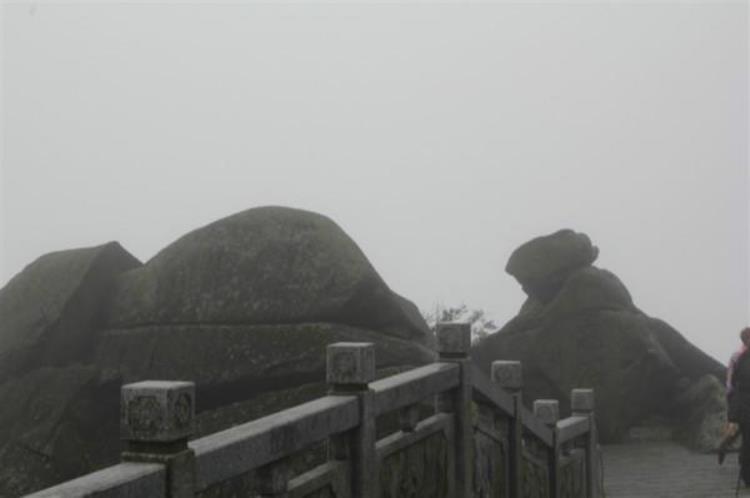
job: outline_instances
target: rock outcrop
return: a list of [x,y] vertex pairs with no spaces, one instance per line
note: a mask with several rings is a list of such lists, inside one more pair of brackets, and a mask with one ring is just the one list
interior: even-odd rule
[[547,236],[536,238],[522,245],[512,253],[506,266],[506,272],[514,276],[527,294],[544,303],[548,301],[556,295],[571,273],[580,268],[584,268],[594,262],[598,255],[598,248],[592,245],[588,236],[565,229]]
[[250,416],[265,415],[262,406],[274,411],[324,393],[325,346],[338,340],[375,342],[380,371],[424,364],[433,360],[431,332],[413,304],[390,290],[355,243],[331,220],[315,213],[280,207],[255,208],[229,217],[187,234],[142,265],[117,244],[45,255],[20,273],[0,293],[0,359],[0,395],[5,407],[0,417],[0,496],[16,496],[119,461],[118,426],[119,388],[122,383],[158,378],[196,381],[199,429],[219,430]]
[[189,233],[163,250],[145,265],[120,277],[112,309],[108,315],[110,328],[126,328],[156,324],[160,326],[194,324],[262,324],[331,322],[371,328],[395,337],[426,343],[429,333],[424,321],[409,314],[402,306],[401,299],[390,290],[359,248],[333,221],[321,215],[287,208],[265,207],[239,213]]
[[147,326],[130,329],[110,330],[104,332],[93,361],[108,377],[119,376],[125,383],[146,379],[189,379],[195,381],[198,389],[197,401],[199,409],[208,409],[247,398],[249,393],[253,395],[310,382],[323,382],[325,370],[325,346],[337,342],[371,342],[375,343],[378,368],[429,363],[434,357],[432,351],[413,341],[388,336],[374,330],[333,323],[306,323],[285,325],[191,325]]
[[721,407],[718,401],[704,402],[698,392],[705,393],[713,400],[725,374],[723,366],[691,344],[678,332],[663,321],[649,317],[635,306],[628,290],[613,273],[592,265],[599,253],[587,236],[567,229],[523,244],[511,256],[507,269],[521,284],[528,296],[519,313],[500,330],[474,348],[473,357],[485,370],[493,360],[509,359],[523,361],[524,398],[528,403],[537,398],[559,398],[564,410],[569,409],[569,392],[574,387],[594,387],[597,400],[597,419],[601,440],[605,442],[619,441],[631,427],[654,415],[670,416],[678,434],[691,435],[682,440],[696,447],[707,448],[717,438]]
[[104,313],[113,290],[115,279],[120,273],[138,267],[141,263],[115,241],[101,246],[50,253],[37,259],[12,279],[0,292],[0,383],[11,376],[19,375],[41,366],[58,366],[80,361],[94,346],[96,333],[103,327]]
[[0,397],[3,401],[3,408],[0,412],[0,496],[7,497],[21,496],[29,492],[115,462],[120,449],[118,440],[119,396],[120,383],[116,379],[103,380],[97,368],[78,364],[64,367],[42,367],[0,384]]

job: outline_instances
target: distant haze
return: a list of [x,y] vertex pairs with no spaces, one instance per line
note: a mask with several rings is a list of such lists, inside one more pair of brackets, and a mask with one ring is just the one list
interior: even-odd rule
[[748,12],[747,3],[608,3],[544,4],[458,3],[186,4],[90,3],[68,4],[17,2],[2,6],[2,244],[0,285],[44,252],[116,241],[144,261],[185,232],[240,210],[272,203],[317,211],[334,219],[361,247],[390,286],[426,310],[439,303],[483,308],[501,324],[514,315],[525,299],[517,283],[502,270],[512,250],[530,238],[566,227],[587,233],[600,249],[599,265],[616,273],[630,290],[639,309],[669,322],[705,351],[724,361],[738,343],[737,333],[748,321]]

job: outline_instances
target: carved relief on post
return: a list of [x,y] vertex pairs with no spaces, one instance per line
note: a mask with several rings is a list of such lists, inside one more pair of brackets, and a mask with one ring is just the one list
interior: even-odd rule
[[512,392],[518,392],[522,387],[522,366],[520,361],[505,361],[500,360],[492,362],[491,371],[492,380],[501,387]]
[[471,338],[470,325],[465,323],[451,323],[439,323],[437,326],[437,341],[438,351],[441,357],[466,357],[470,351],[471,343]]
[[141,462],[157,462],[167,465],[168,469],[167,487],[169,496],[173,498],[192,498],[194,494],[195,469],[194,454],[187,444],[194,431],[195,387],[192,382],[172,381],[145,381],[123,386],[121,390],[121,437],[126,443],[126,448],[122,455],[123,460]]
[[326,380],[329,385],[338,387],[347,386],[363,386],[375,379],[375,350],[373,345],[369,343],[354,343],[340,342],[328,346],[326,360],[327,358]]
[[132,442],[169,442],[185,440],[193,433],[194,407],[194,384],[190,382],[145,381],[124,386],[121,392],[122,401],[121,406],[121,439]]
[[545,399],[540,400],[535,400],[533,406],[534,415],[547,426],[553,427],[559,419],[559,403],[557,400]]

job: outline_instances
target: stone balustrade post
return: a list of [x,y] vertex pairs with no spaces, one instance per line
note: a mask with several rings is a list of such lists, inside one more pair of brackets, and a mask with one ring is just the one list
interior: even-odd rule
[[548,469],[550,498],[560,498],[559,468],[560,458],[560,451],[557,424],[559,420],[559,403],[557,400],[545,399],[543,400],[535,400],[533,406],[534,415],[552,431],[553,437],[553,441],[552,448],[550,448],[548,460]]
[[167,498],[194,498],[195,460],[193,450],[188,447],[188,440],[194,431],[195,395],[195,385],[191,382],[167,381],[144,381],[123,386],[121,390],[121,438],[125,443],[125,448],[122,454],[122,461],[160,463],[166,465]]
[[376,433],[373,394],[368,385],[375,379],[375,348],[373,343],[350,343],[342,342],[329,345],[327,349],[327,365],[326,376],[330,394],[358,396],[360,411],[360,425],[350,433],[332,438],[330,442],[330,457],[337,459],[348,459],[352,467],[352,496],[364,498],[374,498],[378,496],[378,474],[376,452]]
[[598,498],[600,493],[598,487],[597,482],[600,470],[598,464],[598,451],[596,427],[594,412],[595,405],[594,390],[578,388],[571,391],[571,408],[574,416],[588,417],[589,421],[589,432],[586,437],[586,445],[585,449],[586,461],[586,498]]
[[491,380],[509,393],[513,399],[514,411],[509,433],[509,452],[510,498],[522,498],[523,468],[523,460],[522,445],[523,429],[522,380],[522,365],[520,361],[494,361],[491,366]]
[[471,366],[469,354],[471,343],[471,331],[470,324],[462,323],[438,323],[437,328],[437,343],[440,362],[456,363],[460,368],[460,378],[459,385],[453,392],[438,397],[436,410],[451,413],[455,416],[454,448],[455,452],[455,497],[460,498],[469,498],[473,496],[474,448],[473,430],[471,417],[472,403],[472,393]]

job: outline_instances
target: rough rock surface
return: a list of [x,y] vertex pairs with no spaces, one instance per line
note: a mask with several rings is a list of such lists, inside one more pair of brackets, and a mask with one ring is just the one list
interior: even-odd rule
[[102,312],[111,296],[115,277],[121,272],[140,266],[140,262],[114,241],[101,246],[50,253],[39,258],[29,265],[0,290],[0,382],[15,374],[21,374],[34,368],[46,365],[61,365],[81,360],[93,346],[97,329],[101,327],[103,318]]
[[0,496],[7,497],[19,496],[62,480],[67,480],[117,460],[120,448],[119,439],[119,381],[102,382],[98,371],[90,366],[72,365],[65,367],[44,367],[0,384],[0,397],[3,401],[3,408],[0,412]]
[[0,496],[17,496],[119,461],[119,388],[124,383],[148,379],[180,379],[196,381],[199,429],[218,430],[278,408],[306,401],[325,392],[325,346],[336,341],[362,341],[375,343],[379,372],[432,362],[431,333],[414,304],[391,291],[354,242],[330,219],[310,212],[276,207],[250,209],[187,234],[142,265],[115,243],[96,248],[55,253],[41,257],[0,290],[0,397],[5,408],[0,411]]
[[713,375],[707,374],[693,382],[683,382],[684,388],[675,396],[672,411],[668,413],[673,421],[677,421],[675,429],[675,435],[678,440],[685,442],[688,446],[704,451],[714,450],[721,437],[724,426],[727,421],[727,403],[724,385]]
[[549,235],[536,238],[529,241],[519,247],[512,253],[506,266],[506,271],[515,277],[527,294],[545,303],[556,294],[571,272],[589,265],[595,261],[598,255],[598,248],[592,245],[588,236],[568,229],[564,229]]
[[[723,366],[691,344],[678,332],[664,322],[647,316],[635,306],[627,289],[614,274],[590,264],[598,253],[586,235],[564,230],[527,242],[513,253],[507,269],[523,284],[528,297],[518,314],[501,329],[474,348],[472,355],[482,368],[488,369],[492,360],[509,359],[523,361],[524,398],[528,404],[538,398],[559,398],[563,410],[569,409],[569,390],[578,387],[594,387],[596,394],[596,414],[601,439],[605,442],[619,441],[630,428],[655,415],[669,415],[683,441],[696,447],[706,447],[717,425],[717,404],[700,401],[695,392],[714,393],[726,373]],[[535,271],[532,267],[535,261],[543,262],[545,254],[552,258]],[[715,384],[708,384],[706,375],[715,380]],[[694,436],[699,431],[705,436]]]
[[109,316],[109,328],[126,328],[156,324],[261,324],[331,322],[368,327],[391,335],[426,343],[430,334],[423,320],[404,309],[400,298],[391,291],[356,244],[331,219],[315,213],[282,207],[265,207],[248,210],[210,224],[186,235],[163,250],[145,265],[122,276],[118,282],[118,291]]
[[376,349],[377,367],[381,369],[397,365],[422,364],[433,361],[433,352],[417,343],[361,328],[329,323],[308,323],[295,325],[189,325],[155,326],[106,331],[96,352],[95,363],[108,376],[121,376],[125,383],[145,379],[188,379],[196,381],[198,409],[211,408],[246,399],[249,392],[254,395],[311,382],[325,382],[325,345],[337,342],[374,342]]

